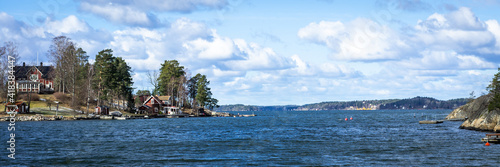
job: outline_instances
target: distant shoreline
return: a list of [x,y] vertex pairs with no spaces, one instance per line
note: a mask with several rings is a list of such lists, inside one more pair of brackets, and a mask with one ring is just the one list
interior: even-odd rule
[[424,109],[454,109],[459,107],[465,104],[471,100],[467,98],[462,98],[446,100],[438,100],[434,98],[428,97],[423,97],[417,96],[417,97],[405,99],[397,99],[375,100],[346,101],[323,102],[310,104],[300,105],[282,105],[268,106],[246,105],[240,104],[222,105],[214,111],[308,111],[331,110],[398,110],[415,109],[419,110]]

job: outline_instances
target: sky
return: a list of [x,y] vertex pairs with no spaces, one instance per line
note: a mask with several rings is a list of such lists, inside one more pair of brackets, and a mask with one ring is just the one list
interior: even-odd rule
[[0,46],[9,40],[16,43],[21,58],[17,62],[52,64],[47,57],[52,38],[62,35],[69,37],[90,56],[91,63],[99,51],[110,48],[115,56],[124,58],[132,69],[135,90],[153,90],[146,74],[159,69],[164,60],[178,60],[192,76],[198,73],[207,75],[213,95],[222,104],[277,105],[299,105],[327,101],[339,101],[408,98],[419,96],[432,97],[443,100],[468,97],[473,90],[477,96],[487,92],[486,88],[499,67],[500,59],[500,1],[480,0],[432,1],[410,0],[343,1],[337,0],[268,1],[262,0],[58,0],[20,0],[16,1],[0,0]]

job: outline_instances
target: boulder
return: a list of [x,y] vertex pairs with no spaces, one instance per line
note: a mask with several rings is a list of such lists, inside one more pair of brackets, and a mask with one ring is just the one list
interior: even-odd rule
[[500,132],[500,109],[489,111],[488,109],[488,105],[493,96],[490,95],[484,95],[452,111],[446,118],[447,120],[454,119],[460,119],[469,118],[463,122],[460,128],[466,129],[486,131],[491,131]]

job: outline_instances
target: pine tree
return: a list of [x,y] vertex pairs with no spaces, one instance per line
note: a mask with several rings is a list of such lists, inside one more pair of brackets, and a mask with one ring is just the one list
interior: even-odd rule
[[493,99],[490,102],[488,106],[488,110],[491,111],[500,108],[500,72],[500,68],[498,68],[498,70],[499,72],[495,74],[490,84],[489,86],[488,84],[487,90],[493,95]]
[[160,75],[157,80],[158,80],[158,89],[160,93],[160,95],[166,95],[171,96],[173,100],[173,104],[171,105],[177,105],[176,99],[177,100],[178,100],[179,92],[183,90],[181,87],[185,85],[183,77],[186,73],[183,66],[180,66],[178,61],[176,60],[165,60],[165,61],[162,65],[161,63]]
[[200,107],[202,107],[207,106],[212,93],[211,92],[209,87],[208,86],[210,83],[211,82],[207,80],[205,75],[201,75],[197,82],[197,93],[195,97],[196,101]]

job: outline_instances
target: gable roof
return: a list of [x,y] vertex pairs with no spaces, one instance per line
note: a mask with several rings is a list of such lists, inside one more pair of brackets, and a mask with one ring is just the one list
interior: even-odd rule
[[28,79],[28,72],[33,69],[36,70],[40,71],[43,79],[52,79],[52,74],[54,70],[54,67],[52,66],[16,66],[14,67],[15,75],[16,79]]
[[157,102],[155,103],[161,104],[161,100],[156,96],[151,95],[151,96],[146,99],[143,103],[143,105],[147,104],[150,100],[154,100]]

